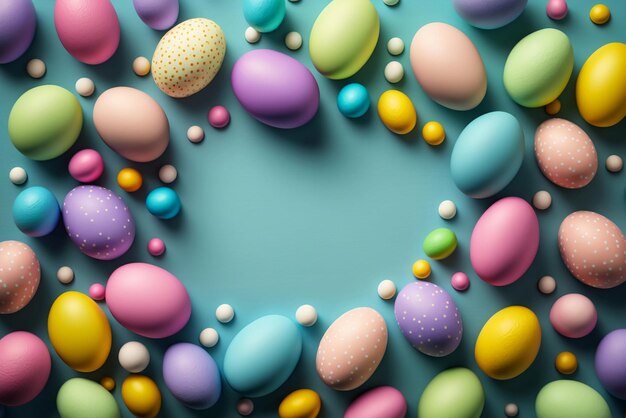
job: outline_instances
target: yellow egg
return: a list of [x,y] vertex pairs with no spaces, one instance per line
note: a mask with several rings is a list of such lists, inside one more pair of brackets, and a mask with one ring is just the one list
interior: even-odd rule
[[378,102],[378,113],[381,120],[388,129],[397,134],[407,134],[413,130],[417,122],[417,117],[415,108],[408,96],[402,92],[397,90],[388,90],[381,95]]
[[555,100],[545,106],[545,110],[548,115],[556,115],[561,109],[561,104],[559,100],[555,98]]
[[51,306],[48,317],[48,332],[51,343],[58,355],[67,365],[80,372],[91,372],[100,368],[107,359],[111,349],[111,343],[112,337],[110,324],[104,312],[92,299],[81,293],[74,291],[70,291],[61,294]]
[[412,271],[415,277],[419,279],[425,279],[429,277],[431,273],[431,267],[427,260],[418,260],[413,264],[412,269]]
[[136,169],[130,168],[124,168],[118,173],[117,178],[118,185],[127,192],[134,192],[140,189],[142,185],[143,180],[141,174]]
[[430,145],[434,146],[439,145],[444,141],[445,137],[445,131],[443,126],[438,122],[434,121],[430,121],[425,124],[422,130],[422,135],[425,141]]
[[572,374],[577,370],[578,365],[576,356],[570,352],[562,352],[557,355],[555,362],[555,366],[558,372],[562,373],[567,375]]
[[320,412],[321,406],[321,401],[319,396],[315,391],[308,389],[300,389],[291,393],[280,402],[278,413],[280,418],[316,418]]
[[591,9],[589,15],[591,21],[596,24],[601,25],[607,23],[610,18],[611,14],[609,9],[606,5],[602,4],[595,4]]
[[608,127],[618,124],[626,115],[626,44],[619,42],[613,42],[605,45],[596,50],[585,62],[579,73],[576,85],[576,100],[580,114],[590,124],[599,127]]
[[114,390],[116,385],[115,381],[112,377],[108,376],[104,376],[100,381],[100,384],[107,390],[110,392]]
[[157,385],[152,379],[146,376],[133,374],[127,377],[122,384],[121,393],[123,401],[126,406],[132,414],[139,418],[153,418],[157,416],[161,407],[161,394]]
[[539,322],[536,316],[530,309],[520,306],[512,306],[500,310],[489,319],[483,327],[477,339],[475,347],[475,359],[480,369],[489,377],[499,380],[506,380],[514,378],[524,372],[534,361],[538,353],[541,342],[541,330]]

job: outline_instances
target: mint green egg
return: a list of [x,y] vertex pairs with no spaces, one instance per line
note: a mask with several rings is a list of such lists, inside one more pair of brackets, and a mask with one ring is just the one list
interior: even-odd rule
[[545,106],[558,98],[566,86],[572,73],[574,61],[572,46],[566,34],[556,29],[548,28],[531,33],[518,42],[511,51],[505,63],[503,78],[505,87],[511,98],[520,105],[531,108]]
[[70,148],[76,141],[81,131],[83,122],[83,114],[80,104],[74,95],[64,88],[53,85],[44,85],[28,90],[16,101],[10,113],[8,124],[9,135],[14,146],[23,154],[32,160],[48,160],[58,157]]
[[103,386],[93,381],[82,378],[72,378],[65,382],[61,387],[57,395],[57,409],[61,418],[119,418],[121,417],[119,408],[112,394],[107,391]]
[[425,254],[429,257],[435,260],[439,260],[444,259],[451,255],[455,250],[457,246],[457,238],[454,232],[447,228],[438,228],[428,234],[423,243],[423,249]]
[[322,11],[316,20],[311,31],[309,45],[311,58],[314,65],[321,74],[330,79],[345,79],[357,73],[365,64],[373,53],[379,37],[380,25],[378,13],[370,0],[332,0]]
[[536,414],[537,418],[611,418],[611,412],[606,401],[597,391],[583,383],[571,380],[557,380],[545,385],[538,394],[536,399],[535,406]]
[[460,367],[446,370],[435,376],[425,388],[418,405],[418,418],[480,418],[485,402],[485,394],[481,383],[477,376],[469,369]]

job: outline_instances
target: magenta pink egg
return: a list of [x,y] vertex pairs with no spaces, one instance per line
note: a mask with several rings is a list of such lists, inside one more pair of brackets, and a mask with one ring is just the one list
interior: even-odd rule
[[159,238],[152,238],[148,243],[147,249],[149,254],[155,257],[157,257],[161,255],[165,252],[166,248],[165,243]]
[[162,338],[170,336],[181,330],[188,322],[191,312],[191,302],[185,286],[171,273],[159,267],[144,263],[130,263],[120,267],[113,272],[109,278],[106,288],[106,298],[107,304],[112,314],[119,323],[128,329],[140,335],[150,338]]
[[10,314],[18,311],[25,307],[33,298],[38,288],[40,281],[40,264],[36,255],[30,247],[22,242],[9,240],[0,242],[0,281],[2,288],[0,295],[0,314]]
[[208,114],[208,120],[211,126],[215,128],[220,129],[225,127],[229,124],[230,120],[230,115],[227,109],[223,106],[215,106],[211,108]]
[[458,291],[464,291],[468,289],[470,285],[470,280],[466,273],[461,272],[457,272],[452,275],[451,280],[451,284],[454,289]]
[[568,12],[568,6],[565,0],[548,0],[546,8],[546,12],[549,17],[554,20],[561,20],[565,18]]
[[76,180],[83,183],[90,183],[95,181],[100,178],[104,170],[104,162],[102,157],[96,150],[90,149],[83,149],[85,150],[78,151],[71,159],[69,163],[68,170],[71,176]]
[[519,279],[528,269],[534,260],[539,246],[539,223],[534,210],[525,200],[517,197],[507,197],[497,201],[486,210],[476,224],[472,233],[470,243],[470,258],[472,266],[479,277],[486,282],[495,286],[504,286],[512,283]]
[[99,283],[93,283],[89,288],[89,296],[93,299],[97,301],[99,301],[104,300],[106,291],[104,285],[103,285]]
[[581,338],[589,334],[595,328],[597,321],[597,312],[595,306],[591,300],[582,294],[572,293],[563,296],[556,300],[551,309],[550,314],[550,322],[558,333],[569,338]]
[[405,398],[400,391],[390,386],[381,386],[369,390],[357,397],[349,406],[344,414],[344,418],[404,418],[407,411],[407,406]]

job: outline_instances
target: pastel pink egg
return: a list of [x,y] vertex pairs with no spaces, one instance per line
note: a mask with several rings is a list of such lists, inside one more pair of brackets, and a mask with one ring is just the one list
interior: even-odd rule
[[102,174],[104,170],[104,162],[102,157],[96,150],[90,149],[83,149],[85,150],[78,151],[71,159],[69,163],[68,170],[71,176],[76,180],[83,183],[91,183],[97,180]]
[[584,187],[592,181],[598,169],[598,160],[595,146],[589,137],[582,129],[572,122],[554,117],[540,124],[536,131],[534,144],[535,154],[539,168],[546,178],[558,186],[570,189],[576,189]]
[[89,288],[89,296],[93,299],[97,301],[104,300],[106,291],[105,286],[99,283],[93,283]]
[[4,241],[0,243],[0,314],[10,314],[18,311],[25,307],[31,300],[34,296],[38,288],[40,281],[40,264],[36,255],[32,249],[27,245],[18,241]]
[[461,272],[457,272],[452,275],[451,280],[451,284],[454,289],[458,291],[464,291],[468,289],[470,285],[470,280],[466,273]]
[[472,233],[470,243],[470,258],[472,266],[479,277],[486,282],[495,286],[504,286],[515,282],[526,272],[533,262],[539,247],[539,223],[534,210],[525,200],[517,197],[507,197],[497,201],[485,211],[476,224]]
[[572,293],[563,296],[556,300],[551,309],[550,314],[550,322],[558,333],[569,338],[581,338],[589,334],[595,328],[597,321],[597,312],[595,306],[591,300],[582,294]]
[[165,252],[166,248],[165,243],[159,238],[153,238],[148,242],[147,249],[149,254],[155,257],[157,257],[161,255]]
[[382,316],[376,311],[368,307],[359,307],[351,310],[343,314],[331,324],[320,341],[316,358],[316,368],[319,376],[325,384],[336,390],[345,391],[356,389],[362,385],[373,375],[380,363],[386,351],[388,337],[387,326]]
[[171,273],[159,267],[144,263],[130,263],[120,267],[113,272],[109,278],[106,288],[106,302],[112,314],[119,323],[128,329],[140,335],[150,338],[162,338],[170,336],[181,330],[187,323],[191,314],[191,302],[185,286]]
[[120,38],[120,27],[118,17],[110,0],[56,0],[54,12],[54,21],[56,30],[60,40],[66,50],[80,62],[93,65],[100,64],[108,60],[117,50]]
[[400,391],[390,386],[381,386],[369,390],[357,397],[348,407],[343,418],[404,418],[407,411],[407,405],[404,397]]
[[563,261],[567,268],[573,276],[583,283],[596,288],[613,288],[626,281],[625,267],[626,263],[626,238],[618,226],[609,219],[599,214],[589,211],[577,211],[567,216],[560,225],[558,236],[559,250]]
[[230,114],[228,110],[223,106],[215,106],[211,108],[208,114],[208,120],[211,126],[217,129],[220,129],[225,127],[229,124],[230,120]]

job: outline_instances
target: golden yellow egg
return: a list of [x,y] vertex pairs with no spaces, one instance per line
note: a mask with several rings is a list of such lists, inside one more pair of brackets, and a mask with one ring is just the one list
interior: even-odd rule
[[140,189],[142,185],[143,181],[142,176],[136,169],[132,168],[124,168],[117,174],[117,180],[119,187],[127,192],[134,192]]
[[157,416],[161,407],[161,394],[157,385],[151,378],[141,375],[131,375],[126,378],[122,384],[121,394],[124,403],[132,414],[139,418],[153,418]]
[[408,96],[402,92],[397,90],[388,90],[381,95],[378,102],[378,113],[381,120],[386,127],[391,131],[397,134],[407,134],[413,130],[417,122],[417,116],[415,108]]
[[316,418],[320,412],[321,406],[321,401],[319,396],[315,391],[308,389],[300,389],[291,393],[280,402],[278,413],[280,418]]
[[557,114],[561,109],[561,102],[557,99],[554,100],[554,101],[550,103],[545,106],[545,110],[547,114],[552,116]]
[[566,375],[573,374],[577,369],[578,364],[576,356],[570,352],[562,352],[557,355],[555,362],[555,366],[558,372]]
[[412,269],[412,271],[415,277],[419,279],[425,279],[429,277],[431,273],[431,267],[428,261],[424,260],[418,260],[413,264]]
[[443,126],[438,122],[434,121],[430,121],[424,125],[422,131],[422,135],[425,141],[430,145],[436,146],[442,144],[445,138],[445,131]]
[[115,381],[112,377],[108,376],[104,376],[100,381],[100,384],[106,389],[110,392],[114,390],[116,385]]
[[596,24],[599,25],[605,24],[610,18],[611,14],[609,9],[606,5],[602,4],[595,4],[591,9],[589,15],[591,21]]

